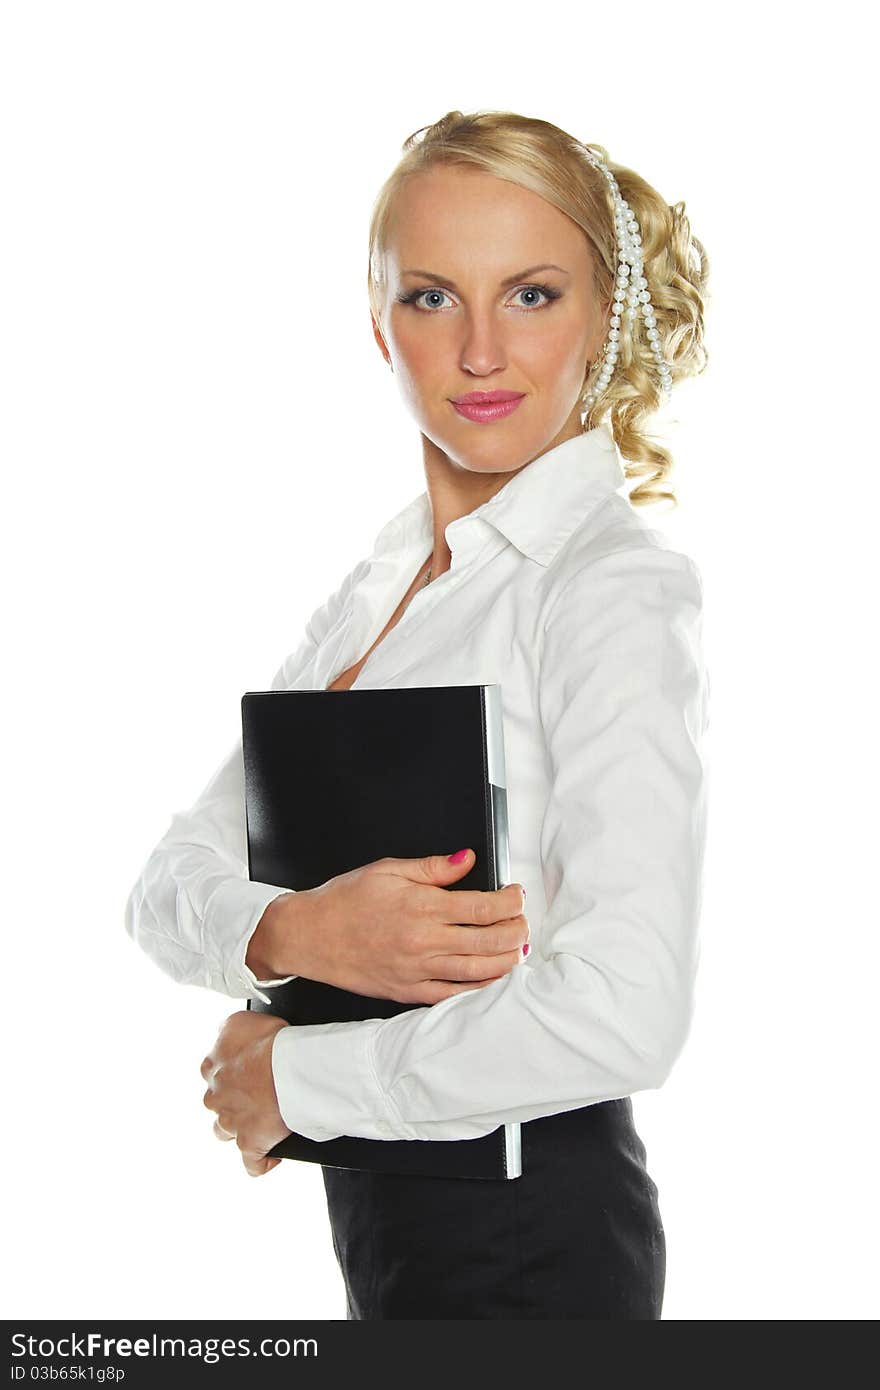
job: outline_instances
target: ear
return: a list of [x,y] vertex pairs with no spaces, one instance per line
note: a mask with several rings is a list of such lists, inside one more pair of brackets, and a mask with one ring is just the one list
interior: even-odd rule
[[375,316],[371,310],[371,324],[374,337],[385,360],[391,367],[391,359],[387,347],[380,329],[377,323]]

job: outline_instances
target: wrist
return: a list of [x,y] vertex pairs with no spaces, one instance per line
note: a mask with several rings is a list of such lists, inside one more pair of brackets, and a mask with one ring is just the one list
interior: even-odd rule
[[301,896],[297,893],[286,892],[280,894],[267,905],[249,941],[245,957],[245,963],[257,980],[263,981],[300,973],[296,966],[289,964],[293,952],[295,935],[291,927],[292,914],[291,904]]
[[302,973],[302,920],[308,894],[304,892],[282,892],[267,905],[247,946],[245,964],[254,974],[257,980],[271,980]]

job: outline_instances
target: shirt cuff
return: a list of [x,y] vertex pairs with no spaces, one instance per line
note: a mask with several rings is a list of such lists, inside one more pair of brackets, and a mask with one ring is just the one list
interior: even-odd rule
[[291,889],[244,878],[230,878],[222,881],[210,896],[205,910],[203,942],[212,977],[223,980],[223,990],[231,996],[249,998],[256,996],[269,1006],[273,1002],[258,987],[283,984],[297,977],[292,975],[271,980],[259,980],[244,961],[250,941],[268,904]]
[[373,1063],[373,1045],[376,1034],[386,1019],[289,1026],[278,1030],[273,1041],[271,1060],[277,1101],[282,1118],[289,1129],[319,1142],[345,1136],[385,1140],[419,1138],[418,1134],[406,1124],[380,1086]]

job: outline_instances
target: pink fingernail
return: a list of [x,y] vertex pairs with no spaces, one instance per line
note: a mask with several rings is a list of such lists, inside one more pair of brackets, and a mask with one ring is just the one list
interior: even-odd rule
[[458,851],[448,856],[449,863],[461,863],[466,857],[468,852],[467,848]]
[[528,943],[525,943],[522,948],[524,957],[528,955],[530,950],[530,947]]

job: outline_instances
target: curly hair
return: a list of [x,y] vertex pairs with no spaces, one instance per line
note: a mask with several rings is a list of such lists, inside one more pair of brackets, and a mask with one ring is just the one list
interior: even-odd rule
[[[381,322],[385,291],[383,258],[393,200],[407,178],[438,165],[469,165],[533,191],[562,211],[582,229],[592,250],[595,294],[610,318],[617,268],[613,201],[605,176],[590,163],[588,149],[607,165],[639,223],[644,272],[649,284],[659,339],[673,382],[702,373],[709,358],[704,342],[704,318],[708,297],[709,261],[703,244],[692,234],[683,201],[670,206],[655,188],[632,169],[612,162],[602,145],[581,142],[550,122],[505,111],[481,111],[468,114],[455,110],[406,137],[401,158],[374,200],[369,229],[368,295],[376,323]],[[636,318],[633,336],[621,334],[618,359],[611,380],[589,409],[584,406],[583,430],[592,429],[607,416],[629,479],[640,479],[628,494],[632,505],[646,505],[666,501],[679,505],[668,485],[674,462],[670,450],[645,432],[645,423],[661,404],[661,388],[641,317]],[[586,393],[600,367],[602,356],[589,366],[581,390]]]

